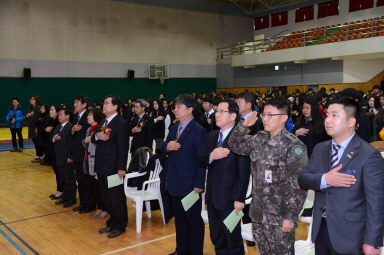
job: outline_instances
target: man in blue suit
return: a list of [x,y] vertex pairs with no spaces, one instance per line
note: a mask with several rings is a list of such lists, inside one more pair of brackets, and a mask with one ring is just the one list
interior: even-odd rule
[[228,149],[228,140],[232,133],[232,130],[238,118],[239,108],[235,102],[227,100],[223,100],[219,104],[215,114],[216,124],[220,129],[212,131],[209,133],[205,147],[199,159],[200,167],[208,167],[208,171],[206,193],[206,198],[208,209],[208,214],[211,240],[215,247],[216,254],[221,255],[239,255],[244,253],[240,223],[236,226],[231,234],[227,229],[222,221],[235,209],[237,213],[243,209],[250,176],[250,161],[249,157],[237,155]]
[[302,188],[316,191],[313,216],[312,240],[315,244],[315,251],[316,255],[362,254],[379,255],[379,249],[383,244],[384,210],[384,161],[379,152],[363,140],[355,133],[359,112],[358,104],[354,100],[344,97],[330,103],[325,121],[325,127],[328,135],[332,137],[331,141],[322,142],[315,147],[308,164],[299,175],[298,181]]
[[204,229],[204,223],[201,217],[201,212],[202,204],[201,197],[188,211],[184,211],[181,200],[191,192],[200,193],[204,190],[205,182],[205,168],[201,168],[198,163],[198,158],[204,146],[206,138],[206,131],[193,117],[193,111],[196,103],[192,95],[184,94],[178,96],[175,100],[175,108],[174,113],[179,123],[172,126],[162,149],[168,154],[166,180],[166,188],[171,197],[171,201],[175,218],[177,247],[175,252],[170,254],[175,255],[196,254],[203,255]]

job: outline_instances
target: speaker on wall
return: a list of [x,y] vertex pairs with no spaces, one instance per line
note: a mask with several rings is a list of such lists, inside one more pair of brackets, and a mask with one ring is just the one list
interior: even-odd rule
[[24,68],[23,73],[23,77],[29,79],[27,78],[31,78],[31,68]]
[[135,71],[133,70],[128,70],[128,79],[134,79]]

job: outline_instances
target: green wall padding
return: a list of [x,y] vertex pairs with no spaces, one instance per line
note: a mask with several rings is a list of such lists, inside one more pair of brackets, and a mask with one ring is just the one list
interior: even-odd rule
[[176,78],[165,80],[164,85],[161,85],[159,80],[152,80],[145,78],[128,79],[126,78],[34,78],[30,79],[18,78],[0,78],[0,86],[1,90],[0,99],[0,108],[3,115],[1,118],[0,123],[5,123],[5,116],[11,104],[12,97],[18,97],[25,111],[29,110],[29,99],[31,95],[38,95],[42,104],[50,104],[67,102],[73,104],[73,99],[76,94],[85,94],[89,96],[92,101],[100,99],[109,94],[114,94],[120,96],[124,101],[130,97],[139,98],[158,98],[159,94],[163,93],[166,98],[173,98],[182,93],[193,93],[214,92],[216,89],[216,78]]

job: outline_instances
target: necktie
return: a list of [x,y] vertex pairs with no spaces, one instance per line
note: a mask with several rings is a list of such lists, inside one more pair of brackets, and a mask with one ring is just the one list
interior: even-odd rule
[[208,118],[209,117],[208,113],[205,113],[205,117]]
[[223,142],[223,133],[220,131],[219,135],[218,146],[221,146]]
[[106,118],[104,125],[105,128],[108,124],[108,120]]
[[176,140],[180,137],[182,129],[182,125],[179,124],[178,130],[177,133],[177,138],[176,136],[177,139]]
[[[331,164],[331,169],[335,168],[337,165],[339,160],[338,157],[338,150],[339,150],[341,146],[336,144],[337,145],[333,144],[332,147]],[[324,218],[326,218],[326,206],[324,206],[322,216]]]
[[243,117],[241,117],[240,120],[244,121],[246,119]]
[[337,164],[339,160],[338,157],[338,150],[340,149],[340,145],[333,145],[332,148],[331,163],[331,169],[335,167],[336,167]]
[[81,117],[82,116],[78,115],[78,123],[80,121]]
[[60,129],[59,131],[60,133],[63,127],[62,123],[60,126]]

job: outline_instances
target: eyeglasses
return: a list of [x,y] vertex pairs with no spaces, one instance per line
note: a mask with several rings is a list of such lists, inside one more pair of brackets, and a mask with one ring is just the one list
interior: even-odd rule
[[269,114],[263,113],[261,113],[260,116],[262,118],[269,119],[273,117],[274,116],[285,115],[287,114],[275,114],[267,113]]
[[231,111],[219,110],[214,113],[218,113],[222,114],[226,112],[230,113],[229,112]]

